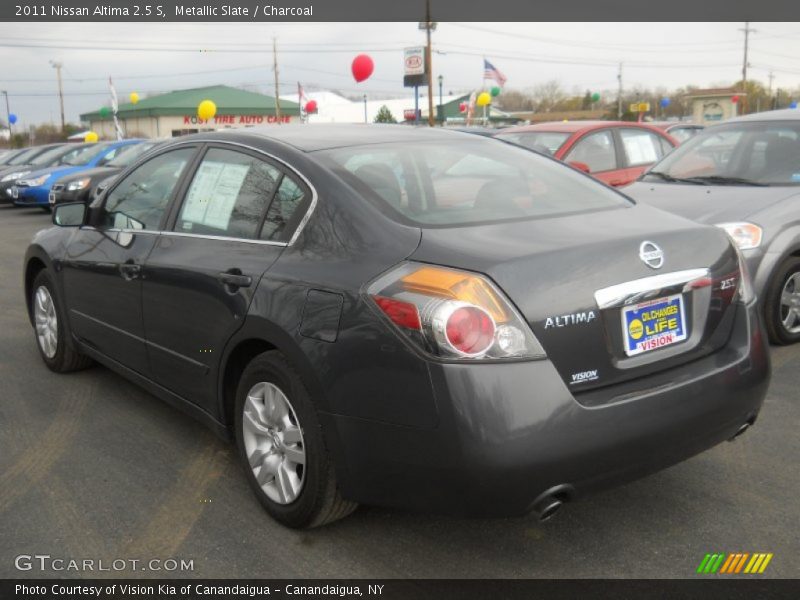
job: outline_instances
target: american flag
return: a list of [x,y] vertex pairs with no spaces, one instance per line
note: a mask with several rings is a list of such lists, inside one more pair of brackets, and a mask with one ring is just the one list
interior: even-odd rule
[[497,82],[497,83],[502,88],[508,79],[496,68],[488,61],[484,58],[484,79],[491,79]]

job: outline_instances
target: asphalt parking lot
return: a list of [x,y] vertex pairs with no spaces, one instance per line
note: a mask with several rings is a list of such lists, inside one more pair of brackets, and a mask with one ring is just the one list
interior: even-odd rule
[[[21,268],[25,249],[35,230],[49,225],[49,216],[36,209],[15,209],[3,204],[0,213],[0,577],[77,576],[73,573],[17,571],[13,561],[19,554],[47,554],[68,559],[192,559],[194,570],[169,576],[219,577],[488,578],[612,577],[655,578],[692,577],[706,552],[769,552],[775,554],[764,577],[800,577],[800,480],[797,462],[800,451],[800,346],[773,349],[773,382],[757,425],[734,443],[726,443],[684,463],[634,483],[569,504],[555,519],[541,525],[533,518],[501,520],[465,520],[362,507],[350,518],[319,530],[296,532],[275,524],[260,507],[235,462],[232,448],[194,421],[101,366],[63,377],[49,372],[40,359],[24,309]],[[164,576],[165,572],[122,572],[117,575]]]

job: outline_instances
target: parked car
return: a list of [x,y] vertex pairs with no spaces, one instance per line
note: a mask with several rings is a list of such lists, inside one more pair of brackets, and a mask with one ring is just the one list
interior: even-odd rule
[[142,140],[124,140],[113,142],[106,142],[82,145],[60,158],[57,165],[33,171],[16,180],[10,190],[15,206],[38,206],[48,211],[50,210],[49,199],[49,192],[53,182],[64,176],[97,166],[101,166],[112,160],[125,146],[141,143]]
[[63,176],[53,183],[49,193],[48,200],[51,207],[55,204],[69,202],[90,202],[93,198],[93,191],[99,182],[109,179],[123,170],[156,145],[156,141],[148,141],[142,143],[121,147],[116,157],[101,166],[83,170]]
[[8,164],[13,158],[26,151],[28,148],[22,148],[18,149],[8,149],[0,152],[0,168]]
[[636,200],[706,223],[719,225],[731,235],[745,256],[759,296],[770,339],[773,343],[786,344],[800,341],[800,115],[797,110],[789,109],[754,114],[732,119],[705,129],[647,172],[640,181],[625,190]]
[[663,130],[680,143],[683,143],[704,129],[704,125],[695,123],[676,121],[655,121],[647,123]]
[[609,185],[619,187],[632,183],[646,168],[671,151],[679,142],[658,128],[643,123],[603,121],[572,121],[568,122],[554,122],[506,128],[495,136],[500,139],[513,142],[540,152],[546,151],[553,156],[591,175]]
[[57,164],[62,157],[74,149],[73,145],[62,143],[57,143],[27,148],[16,156],[6,165],[0,167],[0,202],[13,201],[11,197],[11,188],[17,179],[26,175],[32,171]]
[[769,380],[767,349],[740,253],[723,231],[639,204],[551,158],[485,137],[436,129],[367,125],[321,125],[208,132],[168,141],[119,175],[94,203],[57,204],[53,227],[38,233],[27,250],[24,276],[27,306],[42,360],[54,372],[72,371],[98,361],[236,440],[239,458],[255,494],[272,517],[291,527],[317,526],[347,515],[360,503],[460,514],[552,516],[567,499],[674,464],[743,432],[758,416]]

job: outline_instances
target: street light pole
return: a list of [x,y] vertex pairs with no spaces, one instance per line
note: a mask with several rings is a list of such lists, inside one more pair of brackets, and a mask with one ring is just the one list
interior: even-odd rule
[[364,122],[368,124],[368,120],[367,99],[367,94],[363,94],[364,112]]
[[65,115],[64,110],[63,87],[62,83],[61,70],[63,66],[63,63],[52,60],[50,60],[51,66],[56,69],[57,74],[58,88],[59,99],[60,105],[61,127],[62,134],[65,130]]
[[1,93],[5,96],[6,107],[7,111],[7,123],[9,131],[9,147],[11,146],[12,140],[12,124],[10,118],[11,112],[10,114],[10,109],[8,95],[7,91],[3,90]]
[[439,115],[440,125],[444,125],[443,100],[443,95],[442,91],[443,85],[443,77],[441,74],[438,76],[439,92]]

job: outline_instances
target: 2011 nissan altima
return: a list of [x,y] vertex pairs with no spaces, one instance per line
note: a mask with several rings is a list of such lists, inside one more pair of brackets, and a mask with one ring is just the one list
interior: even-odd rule
[[201,133],[164,144],[124,171],[92,204],[59,204],[54,211],[55,227],[39,232],[27,251],[24,273],[27,306],[42,359],[53,372],[73,371],[97,360],[235,440],[247,477],[261,503],[274,518],[291,527],[316,526],[347,515],[360,503],[471,515],[551,515],[568,499],[672,465],[743,432],[757,418],[769,379],[768,353],[742,257],[724,231],[637,204],[558,161],[497,140],[462,133],[388,126],[307,126]]

